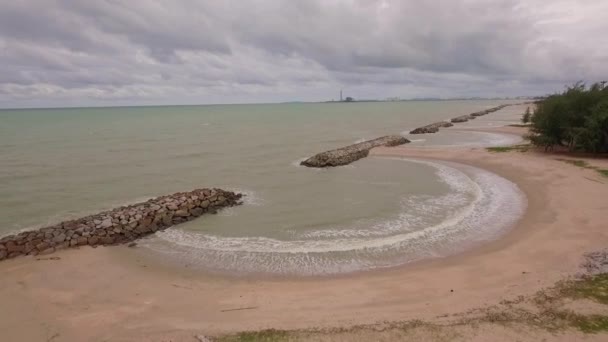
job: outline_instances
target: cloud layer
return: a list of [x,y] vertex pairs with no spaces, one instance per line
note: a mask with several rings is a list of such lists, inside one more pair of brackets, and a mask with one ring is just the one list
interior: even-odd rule
[[581,80],[598,81],[608,76],[608,45],[606,41],[608,2],[591,0],[439,0],[433,1],[395,0],[346,0],[274,1],[118,0],[92,1],[70,0],[17,0],[0,2],[0,107],[251,102],[302,100],[324,100],[335,98],[340,88],[356,98],[413,97],[495,96],[534,95],[559,90],[566,84]]

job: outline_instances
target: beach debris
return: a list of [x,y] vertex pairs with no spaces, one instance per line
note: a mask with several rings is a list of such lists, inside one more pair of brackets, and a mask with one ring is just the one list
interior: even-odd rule
[[66,221],[47,227],[35,230],[22,232],[0,238],[0,260],[17,257],[23,255],[47,255],[62,249],[88,245],[94,247],[101,245],[111,245],[127,243],[130,248],[136,246],[134,240],[178,224],[192,220],[206,213],[214,213],[223,208],[241,204],[242,194],[214,188],[212,189],[196,189],[192,191],[157,197],[144,202],[122,207],[74,220]]
[[245,310],[251,310],[259,308],[257,307],[259,306],[256,306],[252,307],[243,307],[239,308],[227,309],[219,310],[222,312],[238,311]]
[[128,247],[132,248],[137,246],[137,243],[136,242],[132,242],[128,244],[127,247]]
[[209,338],[203,335],[195,335],[194,337],[200,342],[210,342],[213,341]]
[[36,259],[37,261],[50,260],[54,261],[62,259],[59,257],[50,257],[48,258],[38,258]]
[[320,168],[327,167],[332,167],[346,165],[367,156],[372,148],[380,146],[397,146],[411,142],[401,135],[392,135],[390,136],[386,136],[351,145],[341,148],[320,153],[301,162],[300,164],[304,166]]

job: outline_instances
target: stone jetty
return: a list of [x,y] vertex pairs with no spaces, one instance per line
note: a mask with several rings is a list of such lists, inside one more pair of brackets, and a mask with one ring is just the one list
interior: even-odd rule
[[508,106],[510,105],[506,105],[504,104],[502,105],[488,109],[470,114],[472,116],[476,117],[486,115],[490,113],[495,112],[499,110]]
[[476,118],[477,117],[470,114],[466,114],[468,115],[464,115],[454,118],[452,118],[451,121],[453,123],[459,123],[466,122],[468,121]]
[[399,135],[393,135],[389,136],[386,136],[341,148],[320,153],[301,162],[300,164],[304,166],[320,168],[346,165],[367,156],[372,148],[380,146],[395,146],[409,143],[410,141]]
[[435,133],[439,131],[439,128],[445,127],[449,127],[453,126],[453,123],[459,123],[466,122],[480,116],[486,115],[493,112],[494,112],[511,105],[509,104],[504,104],[499,106],[487,109],[482,111],[476,112],[469,114],[456,117],[451,119],[450,122],[444,121],[438,122],[417,128],[411,131],[410,130],[410,134],[420,134]]
[[450,122],[446,121],[441,121],[417,128],[411,131],[410,130],[410,134],[418,134],[435,133],[439,131],[439,128],[446,127],[450,127],[454,125]]
[[0,260],[25,255],[43,255],[52,253],[58,250],[85,245],[94,246],[127,243],[142,237],[178,224],[192,220],[206,213],[215,213],[222,208],[241,204],[241,194],[219,189],[198,189],[188,192],[181,192],[148,200],[148,201],[118,208],[108,211],[74,220],[66,221],[48,227],[7,236],[0,238]]

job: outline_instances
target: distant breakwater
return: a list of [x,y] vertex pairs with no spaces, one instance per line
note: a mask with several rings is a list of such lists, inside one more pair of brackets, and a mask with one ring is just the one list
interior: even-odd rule
[[504,108],[508,106],[515,105],[513,104],[504,104],[499,106],[476,112],[460,116],[453,118],[449,121],[443,121],[420,127],[417,128],[409,132],[411,134],[420,134],[435,133],[439,131],[439,128],[445,127],[449,127],[453,126],[453,123],[459,123],[466,122],[480,116],[486,115],[490,113],[495,112]]
[[[336,149],[319,153],[301,162],[300,165],[317,168],[332,167],[346,165],[367,156],[372,148],[380,146],[395,146],[405,144],[411,142],[404,137],[399,135],[393,135],[391,136],[386,136]],[[434,133],[438,132],[440,128],[454,126],[454,123],[460,123],[494,112],[511,105],[512,104],[504,104],[499,106],[473,113],[456,117],[448,121],[442,121],[419,127],[409,132],[411,134],[419,134]]]
[[395,146],[405,144],[411,142],[404,137],[399,135],[394,135],[390,136],[386,136],[336,149],[317,154],[299,163],[304,166],[320,168],[346,165],[367,156],[372,148],[380,146]]
[[179,192],[171,195],[161,196],[144,202],[118,208],[74,220],[66,221],[47,227],[31,231],[26,231],[0,238],[0,260],[25,255],[42,255],[49,254],[62,249],[87,245],[91,246],[112,245],[126,243],[178,224],[192,220],[206,213],[216,213],[219,209],[242,204],[242,194],[232,192],[213,188],[215,189],[198,189],[187,192]]

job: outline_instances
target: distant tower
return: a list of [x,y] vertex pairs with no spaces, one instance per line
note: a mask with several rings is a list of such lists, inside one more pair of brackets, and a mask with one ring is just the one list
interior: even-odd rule
[[342,102],[343,101],[342,88],[340,91],[340,102]]

